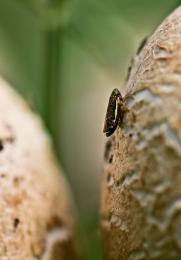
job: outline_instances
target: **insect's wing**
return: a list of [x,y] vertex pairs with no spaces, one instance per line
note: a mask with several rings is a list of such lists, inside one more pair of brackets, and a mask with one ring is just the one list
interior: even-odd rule
[[119,118],[119,112],[118,99],[122,98],[121,94],[118,89],[114,89],[111,94],[108,105],[105,120],[103,132],[106,133],[107,136],[111,135],[115,130],[118,124]]

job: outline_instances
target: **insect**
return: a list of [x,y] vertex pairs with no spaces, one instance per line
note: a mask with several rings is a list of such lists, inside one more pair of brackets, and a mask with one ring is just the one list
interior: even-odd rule
[[[127,94],[125,94],[123,98],[119,90],[115,88],[112,92],[110,96],[106,114],[104,126],[103,131],[106,135],[107,137],[112,135],[116,129],[118,125],[122,124],[125,112],[129,111],[127,107],[126,106],[125,101],[130,97],[132,97],[132,93],[134,88],[137,81],[137,77],[136,76],[134,82],[132,82],[129,78],[132,69],[132,65],[128,68],[127,85],[127,91],[126,89]],[[149,37],[145,37],[142,41],[138,49],[137,54],[138,55],[141,51],[147,42]],[[139,74],[139,71],[142,65],[140,61],[139,63],[134,71],[134,75],[135,75]]]
[[129,110],[125,107],[125,100],[122,96],[119,90],[115,88],[112,92],[110,96],[106,114],[103,132],[105,133],[107,137],[112,135],[116,129],[118,125],[122,123],[124,115],[125,112]]

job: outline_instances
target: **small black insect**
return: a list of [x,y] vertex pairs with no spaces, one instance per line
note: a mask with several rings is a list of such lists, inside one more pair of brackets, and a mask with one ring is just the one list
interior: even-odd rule
[[119,90],[115,88],[112,92],[110,96],[106,114],[104,126],[103,132],[108,136],[112,135],[116,129],[118,125],[122,123],[124,115],[124,113],[128,110],[125,106],[125,100],[122,96]]

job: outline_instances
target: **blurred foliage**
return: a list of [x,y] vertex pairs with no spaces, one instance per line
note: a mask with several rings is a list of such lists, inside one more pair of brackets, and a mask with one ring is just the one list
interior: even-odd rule
[[79,0],[0,0],[0,73],[26,97],[29,102],[34,104],[35,108],[42,115],[47,126],[53,137],[56,148],[72,188],[80,214],[80,222],[86,234],[85,251],[86,259],[102,259],[102,254],[98,221],[99,187],[100,174],[102,170],[102,159],[104,139],[102,132],[102,127],[107,100],[111,89],[116,86],[120,88],[125,79],[127,67],[141,40],[145,36],[151,34],[154,29],[181,1],[173,0]]
[[71,13],[72,7],[72,1],[74,0],[16,0],[18,1],[26,8],[27,8],[32,11],[32,13],[38,17],[42,25],[43,26],[50,29],[53,29],[57,27],[61,27],[65,25],[69,19]]

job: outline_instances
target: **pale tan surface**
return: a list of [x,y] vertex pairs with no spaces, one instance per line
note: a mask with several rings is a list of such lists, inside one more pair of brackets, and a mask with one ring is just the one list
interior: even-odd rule
[[35,259],[48,260],[55,260],[74,259],[73,246],[73,222],[71,208],[71,200],[67,185],[57,165],[57,163],[52,153],[51,144],[50,140],[42,128],[41,121],[30,110],[26,104],[7,84],[3,79],[0,79],[0,147],[2,145],[0,152],[0,260],[31,260]]
[[181,6],[168,17],[152,36],[149,38],[148,42],[139,55],[135,57],[133,67],[126,88],[132,89],[132,82],[136,82],[132,90],[133,98],[129,98],[127,105],[130,110],[126,115],[124,119],[123,128],[119,128],[114,135],[110,138],[111,142],[108,147],[105,156],[104,173],[102,187],[101,214],[101,224],[102,228],[106,254],[108,259],[112,260],[141,259],[158,259],[162,260],[175,259],[181,259]]

